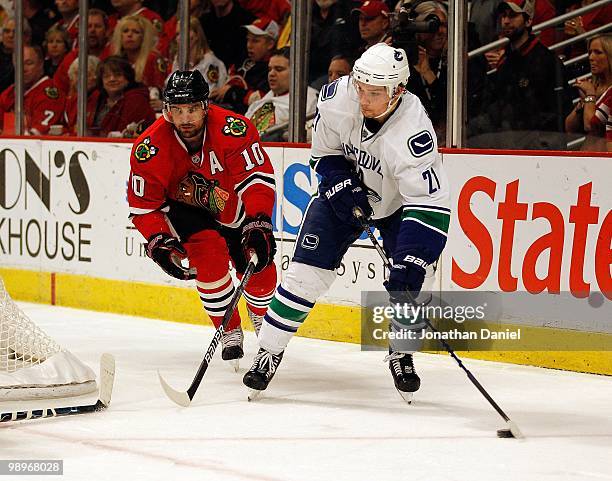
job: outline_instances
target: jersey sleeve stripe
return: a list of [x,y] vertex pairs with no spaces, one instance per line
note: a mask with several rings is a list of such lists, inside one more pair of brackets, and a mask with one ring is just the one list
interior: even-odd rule
[[437,212],[429,212],[418,210],[405,210],[402,214],[402,221],[415,221],[445,236],[447,235],[450,222],[450,215]]
[[150,213],[155,211],[158,209],[146,209],[140,208],[130,207],[130,214],[131,216],[138,215],[142,215]]
[[404,206],[404,210],[409,209],[430,210],[443,212],[448,213],[450,214],[451,210],[450,209],[445,207],[432,205],[422,204],[405,204]]
[[275,191],[275,179],[273,174],[269,174],[258,172],[251,175],[241,182],[235,185],[235,191],[238,196],[251,185],[255,183],[259,183],[268,184]]

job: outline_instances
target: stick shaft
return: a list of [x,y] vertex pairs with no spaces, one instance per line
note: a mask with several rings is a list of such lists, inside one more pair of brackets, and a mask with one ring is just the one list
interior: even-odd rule
[[187,390],[187,394],[191,401],[196,393],[212,358],[224,333],[236,308],[244,290],[254,271],[257,261],[257,256],[253,254],[245,271],[243,277],[232,298],[224,315],[221,325],[218,327],[190,386]]

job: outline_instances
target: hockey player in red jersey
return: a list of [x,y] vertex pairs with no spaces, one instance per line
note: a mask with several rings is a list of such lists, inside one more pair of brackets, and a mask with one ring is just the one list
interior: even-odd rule
[[[233,264],[240,279],[247,265],[247,253],[254,249],[259,261],[244,293],[250,318],[257,332],[276,285],[276,268],[273,260],[276,249],[271,220],[275,191],[275,184],[273,168],[267,155],[260,145],[257,131],[248,119],[227,110],[208,104],[209,89],[200,71],[175,71],[170,77],[164,92],[164,114],[136,140],[132,150],[128,197],[132,222],[147,240],[147,254],[169,275],[184,280],[195,278],[198,292],[206,312],[218,328],[234,291],[234,285],[229,273],[229,262]],[[236,309],[222,339],[222,356],[224,360],[235,361],[243,356],[240,316]],[[189,269],[180,264],[184,258],[188,259]]]

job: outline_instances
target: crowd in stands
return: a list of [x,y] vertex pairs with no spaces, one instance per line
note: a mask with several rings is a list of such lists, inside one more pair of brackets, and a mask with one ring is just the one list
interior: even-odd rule
[[[609,30],[560,48],[556,44],[612,22],[612,5],[607,5],[534,34],[532,26],[590,4],[596,0],[469,0],[468,51],[506,37],[510,43],[469,59],[464,93],[467,101],[467,143],[469,147],[567,150],[569,144],[590,150],[612,150],[612,35]],[[190,0],[188,68],[200,70],[210,87],[210,101],[250,117],[265,140],[285,140],[286,131],[271,128],[289,122],[291,0]],[[178,42],[180,34],[175,1],[90,0],[88,17],[87,136],[135,137],[162,113],[161,92],[170,73],[178,68]],[[405,7],[412,22],[438,20],[436,31],[414,34],[408,90],[421,99],[434,125],[440,146],[445,144],[447,103],[448,2],[429,0],[313,0],[306,100],[307,117],[314,115],[318,90],[325,84],[350,73],[354,60],[377,42],[395,43],[396,12]],[[76,134],[79,18],[78,0],[22,0],[24,16],[24,93],[25,133],[33,135]],[[6,136],[13,133],[15,20],[11,0],[0,0],[0,129]],[[567,62],[582,54],[584,61]]]

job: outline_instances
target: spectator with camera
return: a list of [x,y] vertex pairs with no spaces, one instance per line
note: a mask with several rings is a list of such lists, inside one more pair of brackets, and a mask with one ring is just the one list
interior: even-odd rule
[[424,22],[430,20],[434,15],[439,21],[439,26],[435,32],[425,33],[417,33],[416,37],[418,53],[417,62],[411,65],[411,75],[408,82],[408,90],[419,97],[431,120],[437,135],[439,145],[444,145],[445,139],[446,108],[447,68],[447,11],[442,3],[435,1],[426,1],[415,6],[411,14],[416,22]]

